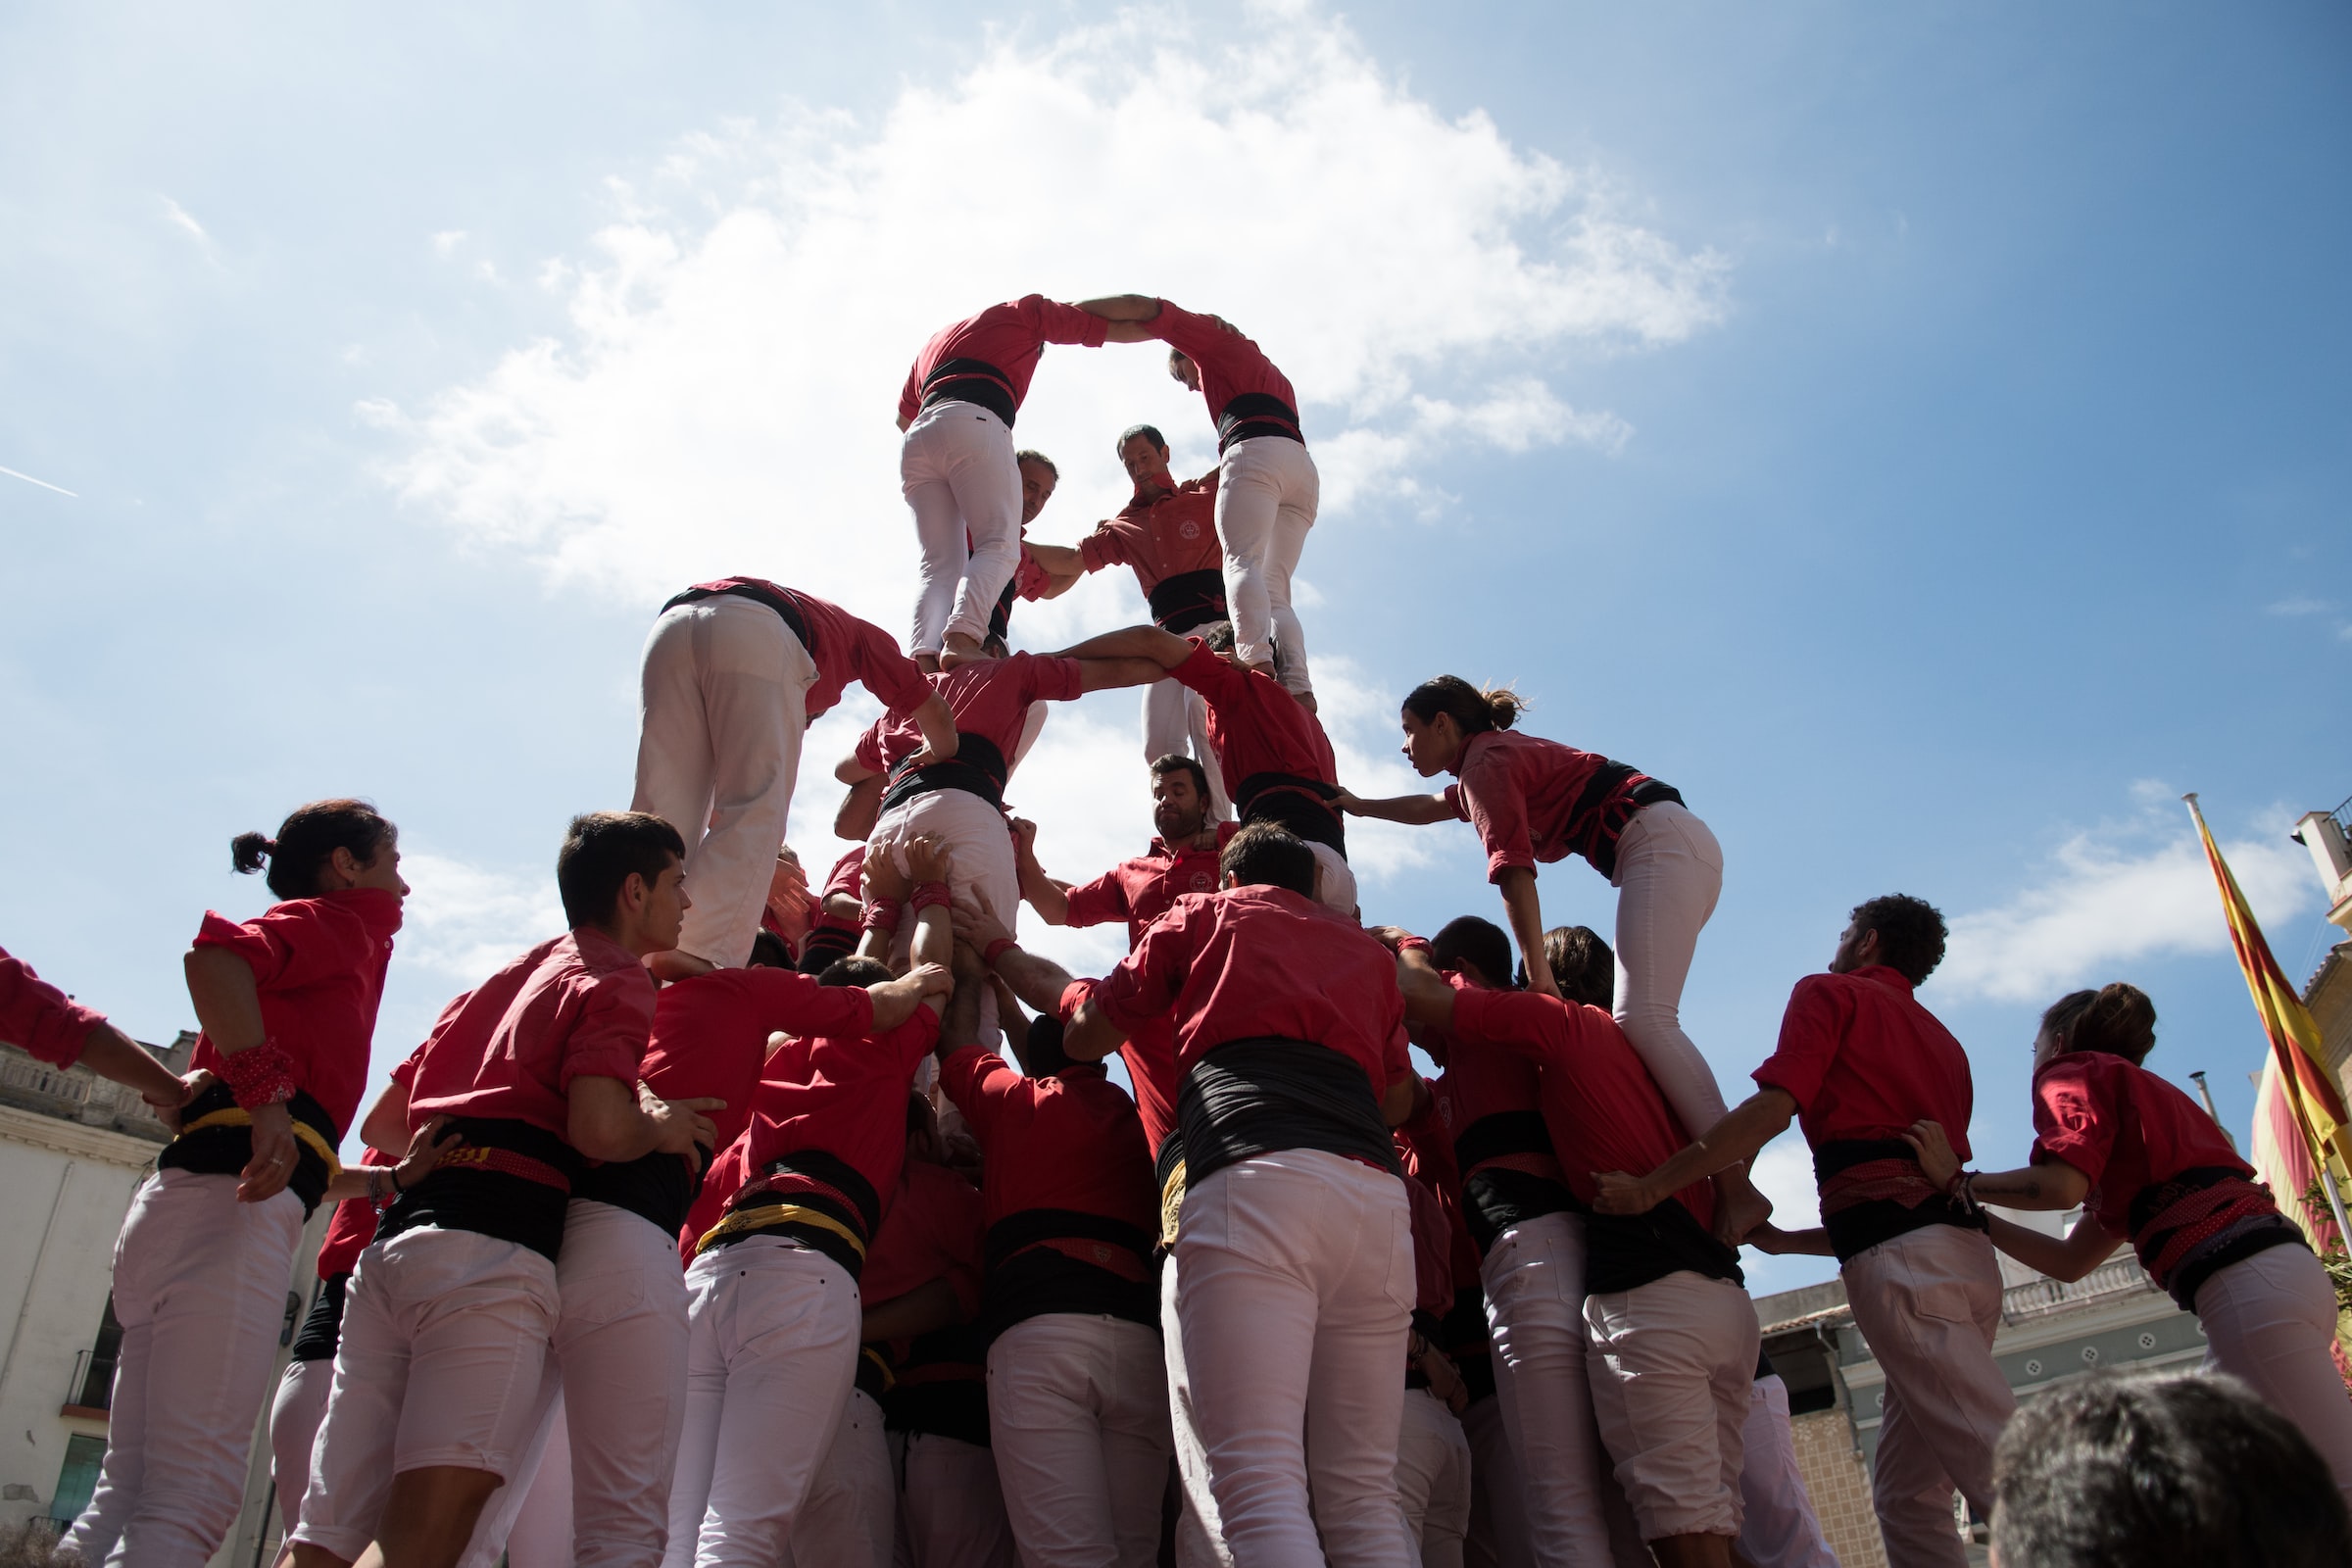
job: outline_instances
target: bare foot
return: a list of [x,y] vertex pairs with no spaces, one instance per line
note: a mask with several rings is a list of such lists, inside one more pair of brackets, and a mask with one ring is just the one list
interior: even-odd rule
[[645,958],[645,964],[655,977],[664,982],[673,982],[712,972],[719,966],[681,949],[673,949],[649,955]]
[[939,654],[925,651],[918,651],[911,656],[918,668],[927,674],[941,673],[941,658]]
[[1773,1211],[1773,1204],[1751,1182],[1743,1165],[1717,1174],[1713,1179],[1716,1201],[1714,1231],[1717,1239],[1730,1246],[1738,1246],[1751,1230],[1767,1221]]

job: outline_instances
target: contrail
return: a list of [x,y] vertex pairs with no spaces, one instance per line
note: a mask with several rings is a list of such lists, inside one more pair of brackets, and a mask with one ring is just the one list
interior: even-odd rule
[[5,474],[69,497],[78,499],[77,494],[12,468],[0,466],[0,474]]

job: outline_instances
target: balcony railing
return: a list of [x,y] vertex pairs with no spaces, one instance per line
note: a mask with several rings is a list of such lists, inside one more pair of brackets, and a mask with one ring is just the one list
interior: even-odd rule
[[58,1068],[12,1049],[0,1050],[0,1101],[22,1104],[90,1126],[115,1126],[161,1142],[169,1134],[137,1092],[80,1069]]
[[2128,1256],[2107,1263],[2076,1282],[2069,1283],[2043,1278],[2013,1286],[2004,1291],[2002,1315],[2005,1322],[2014,1323],[2049,1314],[2097,1299],[2154,1291],[2154,1284],[2135,1259]]

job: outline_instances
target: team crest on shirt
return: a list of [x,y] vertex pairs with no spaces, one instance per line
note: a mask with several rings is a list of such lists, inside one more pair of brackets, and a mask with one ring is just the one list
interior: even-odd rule
[[1192,875],[1191,886],[1193,892],[1204,892],[1213,890],[1214,880],[1211,874],[1205,870],[1198,870]]
[[1188,518],[1179,523],[1177,530],[1180,538],[1189,541],[1199,539],[1200,532],[1198,521]]

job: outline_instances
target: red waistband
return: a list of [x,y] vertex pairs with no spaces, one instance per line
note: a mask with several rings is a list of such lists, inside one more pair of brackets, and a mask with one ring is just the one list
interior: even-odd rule
[[436,1160],[434,1170],[463,1169],[492,1171],[529,1181],[568,1194],[572,1185],[568,1177],[555,1166],[532,1156],[495,1146],[469,1145],[451,1150]]
[[1910,1208],[1940,1195],[1915,1160],[1891,1157],[1861,1162],[1825,1177],[1819,1184],[1820,1212],[1826,1216],[1870,1201],[1892,1200]]

